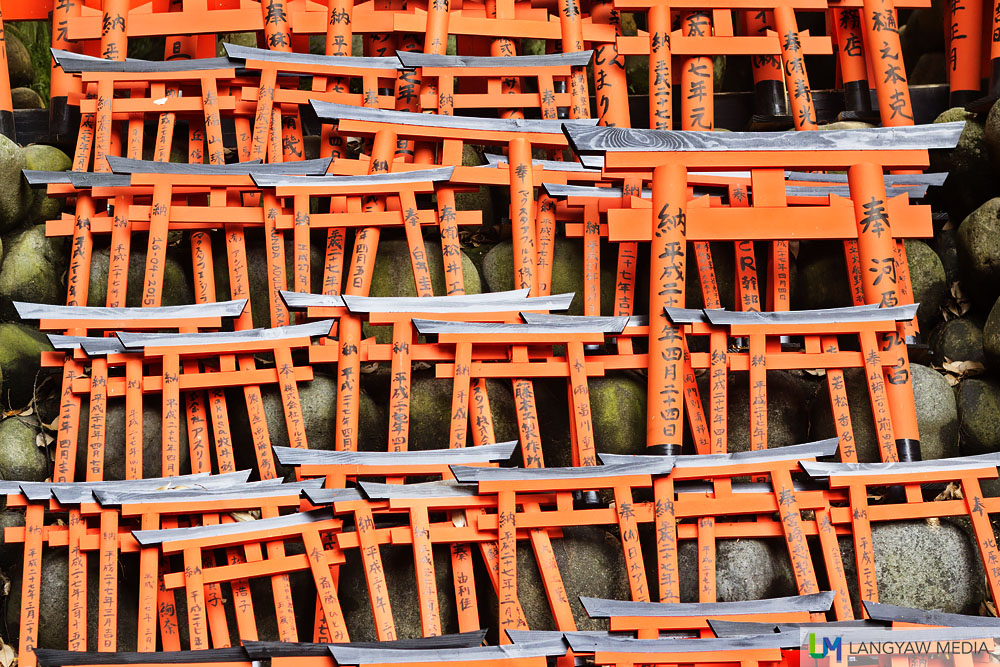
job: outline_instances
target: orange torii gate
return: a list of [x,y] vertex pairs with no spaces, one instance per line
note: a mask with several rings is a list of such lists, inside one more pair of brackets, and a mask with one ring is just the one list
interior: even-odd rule
[[[567,134],[585,165],[591,156],[603,156],[605,173],[643,168],[653,171],[650,306],[652,328],[649,372],[648,445],[672,453],[681,445],[682,336],[661,313],[664,307],[683,307],[687,230],[698,214],[718,215],[717,225],[731,224],[736,229],[766,218],[780,238],[790,238],[802,222],[793,209],[780,205],[785,198],[783,169],[849,169],[849,180],[862,269],[862,282],[865,301],[890,306],[900,303],[892,230],[882,174],[883,168],[910,168],[926,166],[928,148],[953,148],[964,124],[913,127],[884,128],[854,132],[682,133],[665,131],[567,127]],[[762,168],[758,181],[775,183],[770,190],[758,188],[753,207],[727,209],[696,208],[687,204],[687,169],[743,169]],[[900,425],[896,437],[904,458],[917,449],[918,436],[902,327],[883,338],[899,361],[889,375],[889,401]],[[840,219],[851,219],[850,207],[842,207]]]

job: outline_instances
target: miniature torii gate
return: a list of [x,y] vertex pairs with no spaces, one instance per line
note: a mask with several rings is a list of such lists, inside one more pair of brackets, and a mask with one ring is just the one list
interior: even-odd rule
[[[963,123],[853,131],[752,133],[681,133],[665,131],[610,128],[579,128],[567,125],[567,135],[585,165],[589,156],[604,156],[604,171],[648,169],[653,171],[653,221],[651,255],[650,311],[655,319],[651,320],[647,445],[667,453],[676,452],[681,443],[682,427],[681,387],[682,365],[681,336],[662,313],[664,306],[683,307],[688,219],[703,211],[687,205],[687,169],[759,169],[757,178],[761,185],[769,180],[781,186],[776,194],[758,186],[754,206],[721,211],[731,223],[746,226],[767,221],[783,239],[792,237],[801,220],[784,206],[784,169],[849,169],[849,179],[858,233],[861,265],[872,270],[862,272],[865,301],[890,306],[899,302],[896,284],[895,248],[881,169],[925,167],[928,149],[954,147]],[[918,453],[915,411],[903,336],[892,332],[885,340],[900,360],[889,376],[889,402],[898,417],[897,445],[904,460]]]

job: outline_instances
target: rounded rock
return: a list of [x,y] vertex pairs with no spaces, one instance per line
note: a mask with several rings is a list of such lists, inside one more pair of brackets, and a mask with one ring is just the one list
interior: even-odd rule
[[0,421],[0,475],[4,480],[21,481],[44,481],[48,476],[48,458],[44,447],[39,447],[36,436],[40,433],[39,427],[24,418],[14,416]]
[[[66,650],[67,646],[69,622],[68,613],[69,590],[68,583],[69,559],[65,548],[47,548],[41,561],[40,582],[40,598],[37,612],[38,648]],[[116,650],[134,651],[137,644],[138,599],[133,592],[138,590],[138,576],[124,576],[119,572],[118,590],[117,639]],[[96,651],[100,631],[98,598],[100,594],[99,579],[99,559],[95,556],[88,559],[87,568],[86,632],[88,650]],[[11,572],[11,591],[6,603],[6,628],[10,635],[6,638],[15,646],[20,627],[21,587],[23,580],[19,566]],[[179,606],[183,619],[186,608],[182,601]],[[186,634],[187,627],[181,627],[182,641]]]
[[4,41],[11,89],[27,86],[35,81],[35,74],[31,59],[30,53],[20,39],[12,31],[6,30]]
[[3,260],[0,264],[0,314],[6,319],[18,319],[10,301],[15,300],[29,302],[55,304],[65,302],[65,289],[62,283],[63,274],[66,269],[66,244],[63,239],[46,237],[44,225],[37,225],[4,240]]
[[[742,601],[795,595],[797,591],[789,557],[784,543],[779,540],[745,539],[721,539],[716,542],[716,599],[720,602]],[[696,541],[685,540],[678,546],[678,570],[681,602],[695,602],[699,601],[698,548]]]
[[[309,449],[332,450],[336,444],[337,422],[337,381],[329,375],[316,373],[311,381],[297,382],[297,387],[303,419],[303,428],[307,437]],[[387,422],[382,410],[362,391],[359,395],[359,437],[356,447],[361,451],[385,451]],[[231,416],[235,443],[248,443],[247,447],[235,447],[238,467],[258,468],[250,445],[253,440],[242,391],[228,393],[230,403],[229,412]],[[266,417],[269,442],[274,446],[290,447],[285,413],[279,390],[273,384],[260,387]],[[291,471],[279,467],[279,474],[284,475]]]
[[[937,609],[951,613],[977,614],[979,606],[986,596],[982,565],[966,523],[948,519],[932,519],[920,521],[898,521],[873,523],[871,528],[879,603],[924,609]],[[847,577],[848,589],[855,609],[860,609],[853,542],[848,539],[840,539],[840,548]]]
[[966,123],[955,148],[949,151],[941,150],[930,150],[930,172],[949,172],[948,181],[931,196],[956,219],[964,217],[986,199],[996,195],[998,189],[992,177],[991,163],[987,146],[984,126],[975,115],[957,107],[943,112],[935,119],[934,123],[962,121]]
[[[102,480],[126,480],[128,466],[126,412],[124,399],[108,401],[106,408],[105,434],[103,444],[103,467],[92,472]],[[141,422],[142,433],[141,456],[141,477],[149,478],[162,476],[163,453],[162,444],[162,400],[160,396],[146,395],[143,399]],[[82,478],[85,474],[91,454],[88,449],[89,398],[84,396],[81,403],[80,416],[80,427],[78,433],[76,456],[76,478]],[[190,455],[186,414],[182,408],[180,416],[182,424],[178,430],[177,452],[180,475],[190,471]],[[182,396],[181,405],[186,406],[186,400]]]
[[[161,305],[166,306],[190,304],[194,302],[194,294],[189,277],[177,254],[168,250],[165,262],[161,293]],[[128,264],[128,275],[126,283],[126,306],[141,306],[144,287],[147,242],[143,236],[134,235],[132,241]],[[107,298],[110,252],[106,247],[92,251],[89,292],[87,302],[87,306],[105,306]],[[225,297],[219,295],[220,301]]]
[[972,361],[985,364],[984,341],[984,330],[971,318],[967,316],[950,320],[942,323],[931,332],[928,341],[938,363],[942,363],[946,361]]
[[616,373],[601,377],[590,378],[588,383],[595,444],[597,452],[619,454],[641,454],[645,452],[646,438],[646,404],[647,396],[646,383],[640,376],[630,373]]
[[981,342],[986,363],[992,371],[1000,371],[1000,299],[999,297],[992,307],[981,334]]
[[0,135],[0,233],[6,232],[17,226],[20,222],[35,198],[35,194],[24,179],[21,172],[26,166],[25,157],[20,147],[13,141],[5,136]]
[[[554,244],[552,276],[549,294],[557,294],[573,292],[575,296],[567,313],[571,315],[583,315],[584,272],[583,267],[584,258],[582,244],[579,239],[566,239],[558,236]],[[489,291],[495,292],[515,289],[514,274],[513,245],[509,240],[496,245],[483,259],[483,276]],[[613,312],[615,276],[613,268],[606,266],[603,261],[600,273],[600,292],[601,314],[609,315]],[[612,257],[607,250],[606,246],[602,246],[602,258]]]
[[792,309],[822,309],[849,306],[853,304],[844,254],[843,243],[827,241],[801,242],[796,264],[799,278],[796,287],[792,292]]
[[984,306],[991,307],[1000,294],[1000,196],[987,201],[970,213],[960,224],[957,234],[957,247],[960,271],[963,278],[963,285],[974,300]]
[[961,438],[961,454],[968,455],[991,453],[1000,450],[1000,384],[990,379],[982,378],[966,378],[959,383],[957,391],[958,412]]
[[11,92],[12,104],[12,109],[42,109],[46,106],[38,93],[32,89],[27,87],[14,88]]
[[66,171],[72,168],[72,160],[67,154],[58,148],[44,144],[31,144],[23,149],[25,160],[25,168],[31,170],[58,171]]
[[[416,374],[411,379],[408,439],[408,445],[410,450],[444,449],[449,447],[453,383],[451,379],[436,378],[423,374]],[[496,443],[519,439],[513,395],[509,384],[489,378],[486,383]],[[472,445],[474,420],[469,422],[466,445]],[[389,438],[391,443],[394,433],[390,426]]]
[[40,361],[41,353],[53,349],[45,335],[32,326],[18,323],[9,322],[0,324],[0,384],[3,388],[2,399],[4,403],[10,400],[10,405],[15,408],[29,404],[34,396],[34,389],[39,383],[39,373],[55,373],[54,369],[41,370]]
[[[926,366],[911,363],[910,367],[920,440],[922,458],[926,460],[956,456],[958,452],[958,414],[953,391],[941,374]],[[882,460],[878,447],[867,384],[861,368],[844,369],[845,385],[857,460],[863,462],[877,462]],[[816,440],[836,436],[827,383],[823,382],[811,405],[810,438]]]
[[[767,448],[804,443],[807,439],[809,430],[809,413],[803,395],[807,390],[800,379],[793,376],[788,371],[767,371],[766,385],[767,389]],[[728,452],[749,451],[752,431],[750,419],[750,407],[751,403],[749,377],[746,372],[732,372],[728,374],[727,422]],[[707,417],[709,413],[710,395],[707,373],[699,379],[700,396]]]
[[948,294],[948,289],[943,265],[939,257],[926,243],[916,240],[905,240],[905,247],[912,287],[913,301],[919,304],[917,316],[922,330],[929,331],[941,317],[941,307]]

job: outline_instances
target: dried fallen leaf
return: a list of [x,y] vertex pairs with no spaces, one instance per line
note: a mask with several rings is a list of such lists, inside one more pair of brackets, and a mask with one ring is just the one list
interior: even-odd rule
[[0,638],[0,666],[5,667],[9,667],[16,662],[17,658],[16,654],[12,646],[6,644]]
[[985,369],[984,365],[979,362],[969,360],[959,361],[951,361],[946,357],[942,365],[943,370],[959,377],[970,376],[974,376],[982,373]]
[[236,522],[246,522],[258,520],[259,518],[259,511],[241,511],[239,512],[231,512],[230,515]]
[[950,482],[935,499],[935,501],[962,499],[964,498],[960,486],[954,482]]

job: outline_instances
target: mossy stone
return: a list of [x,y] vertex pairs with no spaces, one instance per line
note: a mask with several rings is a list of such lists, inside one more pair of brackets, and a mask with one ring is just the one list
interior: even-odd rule
[[[69,615],[69,590],[68,583],[69,561],[66,548],[47,548],[41,561],[40,586],[40,599],[37,611],[38,648],[66,650],[68,641]],[[114,650],[134,651],[137,645],[138,599],[138,576],[125,574],[120,568],[118,573],[117,592],[117,645]],[[86,612],[88,650],[96,651],[100,632],[99,599],[101,590],[99,584],[99,558],[91,557],[87,561]],[[20,627],[21,586],[24,580],[19,565],[10,573],[11,591],[6,603],[6,629],[9,635],[3,638],[16,646]],[[186,606],[181,602],[178,607],[186,619]],[[186,635],[186,623],[182,628],[182,641]]]
[[792,309],[817,309],[841,307],[852,305],[852,300],[842,242],[813,241],[801,243],[796,263],[798,275],[798,280],[792,292]]
[[[330,450],[335,447],[337,426],[337,380],[330,375],[316,373],[312,380],[297,383],[300,402],[309,449]],[[237,464],[243,468],[258,469],[252,446],[253,440],[242,390],[228,393],[229,406]],[[385,451],[387,424],[383,410],[362,391],[359,395],[359,432],[358,449],[362,451]],[[279,391],[274,385],[264,385],[261,389],[269,439],[273,446],[290,446],[284,408]],[[279,474],[286,475],[291,471],[279,467]],[[246,442],[246,447],[237,444]]]
[[590,403],[596,450],[600,452],[619,454],[641,454],[645,452],[646,436],[646,383],[642,377],[631,373],[609,374],[605,376],[590,378],[588,383],[589,387]]
[[934,353],[937,363],[942,363],[946,360],[955,361],[972,361],[980,363],[985,363],[984,344],[984,332],[977,322],[967,316],[950,320],[942,323],[931,332],[928,342]]
[[[420,615],[421,607],[418,600],[413,550],[411,546],[385,544],[378,547],[388,590],[388,610],[390,608],[398,639],[423,637]],[[351,642],[371,642],[378,641],[363,564],[357,549],[345,550],[346,562],[341,566],[338,593]],[[439,544],[432,549],[439,610],[443,634],[458,632],[454,590],[454,580],[451,574],[451,559],[448,547]],[[473,547],[469,556],[478,560],[477,548]]]
[[4,233],[14,228],[19,224],[35,198],[35,194],[24,179],[21,172],[26,166],[25,157],[20,147],[12,140],[4,136],[0,136],[0,233]]
[[[919,364],[911,363],[910,367],[920,441],[921,456],[926,460],[958,456],[958,412],[953,391],[942,375],[933,369]],[[881,461],[875,430],[867,384],[862,369],[850,368],[844,371],[845,383],[855,447],[858,460],[862,462],[876,462]],[[810,438],[817,440],[836,436],[827,383],[823,381],[811,404]]]
[[[555,294],[574,292],[575,296],[567,313],[573,315],[583,315],[584,293],[583,246],[579,239],[568,239],[557,237],[554,245],[552,275],[550,293]],[[496,245],[483,259],[483,276],[489,291],[494,292],[515,289],[514,276],[513,245],[509,240]],[[600,274],[601,298],[601,314],[610,315],[613,311],[615,276],[613,268],[602,261]],[[602,244],[602,258],[611,256],[606,246]]]
[[37,225],[3,239],[3,260],[0,266],[0,316],[6,319],[18,319],[11,304],[12,300],[53,304],[65,302],[65,289],[62,283],[63,275],[67,265],[66,250],[67,245],[64,239],[46,237],[44,225]]
[[945,111],[935,119],[934,123],[961,121],[966,123],[955,148],[951,150],[930,150],[930,172],[949,172],[948,179],[942,187],[931,193],[932,201],[935,201],[955,219],[964,217],[984,201],[998,193],[998,188],[993,179],[990,158],[986,143],[985,128],[975,115],[957,107]]
[[11,89],[28,86],[35,81],[35,74],[29,51],[18,37],[9,31],[5,31],[4,40]]
[[[584,611],[579,596],[624,600],[629,599],[628,577],[620,537],[602,526],[567,526],[562,529],[564,536],[552,540],[553,550],[577,627],[581,631],[608,630],[608,621],[603,619],[590,619]],[[556,630],[533,550],[525,544],[517,550],[518,599],[524,612],[528,627],[534,630]],[[497,598],[491,586],[483,597],[488,603],[488,610],[484,617],[484,627],[497,627]]]
[[987,201],[970,213],[961,223],[957,232],[957,247],[963,284],[970,296],[978,303],[986,307],[991,307],[1000,294],[1000,196]]
[[58,148],[44,144],[31,144],[23,149],[25,160],[25,168],[31,170],[60,171],[68,171],[72,166],[72,160],[67,154]]
[[[190,278],[180,260],[180,253],[168,249],[164,267],[164,274],[161,293],[161,306],[190,304],[194,302],[194,294]],[[144,287],[147,242],[144,235],[135,235],[132,240],[128,264],[128,274],[126,284],[126,306],[140,306]],[[106,304],[109,272],[109,251],[106,247],[94,250],[92,254],[89,291],[87,302],[88,306],[102,306]],[[187,257],[191,257],[188,250]]]
[[908,79],[909,85],[923,85],[947,83],[948,76],[946,55],[942,52],[928,52],[920,55]]
[[[803,384],[788,371],[767,371],[767,447],[771,448],[802,443],[807,440],[809,428],[809,419],[807,403],[803,398]],[[732,372],[728,374],[727,424],[728,452],[749,451],[752,429],[750,421],[750,407],[751,403],[749,377],[746,372]],[[699,388],[705,413],[709,414],[710,393],[707,373],[699,378]]]
[[941,318],[940,310],[948,294],[948,290],[943,265],[935,252],[924,242],[917,240],[905,240],[905,247],[913,293],[913,301],[919,304],[917,316],[922,330],[929,331]]
[[[449,439],[453,390],[453,380],[432,377],[423,372],[414,375],[411,381],[408,437],[410,450],[440,449],[449,447]],[[496,442],[501,442],[519,439],[513,393],[509,383],[488,379],[487,388]],[[466,444],[472,446],[474,424],[470,423]],[[394,434],[390,426],[389,437],[391,441]]]
[[[787,548],[781,540],[745,539],[721,539],[716,542],[716,599],[720,602],[755,600],[793,595],[797,592]],[[698,545],[694,540],[683,540],[678,547],[678,565],[679,589],[681,602],[699,602]]]
[[981,334],[981,341],[986,363],[992,371],[1000,371],[1000,298],[998,298],[991,309]]
[[24,527],[25,523],[24,513],[23,509],[7,509],[0,512],[0,566],[7,572],[16,567],[22,562],[23,554],[23,542],[7,542],[4,536],[5,529],[9,527]]
[[[126,432],[127,416],[123,399],[113,399],[107,402],[105,432],[102,476],[103,480],[125,480],[127,471]],[[141,420],[142,426],[142,476],[146,478],[161,476],[163,459],[162,416],[162,398],[158,395],[147,395],[143,397]],[[78,433],[76,460],[76,476],[81,479],[86,473],[88,462],[88,432],[85,426],[89,421],[90,408],[88,397],[84,396],[81,405],[81,427]],[[178,432],[178,464],[181,475],[190,472],[190,454],[186,418],[186,413],[181,411],[181,426]],[[187,404],[182,397],[182,406]],[[230,417],[234,413],[230,407]]]
[[961,454],[968,455],[991,453],[1000,450],[1000,384],[989,378],[965,378],[959,384],[957,390],[957,400],[961,439]]
[[[249,230],[245,235],[245,245],[247,261],[247,271],[250,287],[250,302],[254,326],[264,328],[278,325],[271,319],[271,307],[269,287],[271,270],[268,261],[269,250],[266,246],[263,230]],[[310,245],[310,292],[319,294],[322,290],[325,234],[320,237],[314,236]],[[225,241],[221,239],[213,240],[213,250],[215,254],[216,288],[217,294],[230,295],[230,285],[228,275],[228,262],[225,253]],[[285,289],[291,289],[294,284],[294,257],[291,234],[284,239],[285,274]]]
[[45,108],[44,102],[37,92],[30,88],[26,87],[15,88],[11,91],[12,105],[12,109],[41,109]]
[[[3,388],[3,393],[0,402],[16,408],[28,405],[32,399],[37,377],[41,371],[40,362],[41,352],[53,350],[46,336],[35,327],[19,323],[0,323],[0,382]],[[45,373],[53,373],[51,369]]]
[[44,481],[49,475],[47,451],[37,446],[36,437],[40,431],[39,427],[25,418],[14,416],[0,421],[0,475],[4,480],[23,481]]
[[[878,598],[880,603],[923,609],[935,609],[952,613],[978,614],[979,606],[986,596],[982,564],[966,521],[944,518],[927,520],[879,522],[871,524],[875,575],[878,588]],[[840,539],[840,549],[847,577],[848,588],[855,610],[860,611],[856,572],[854,545],[850,539]]]
[[[372,297],[413,297],[417,296],[408,244],[404,239],[382,239],[378,246],[369,293]],[[425,242],[428,269],[431,277],[431,287],[434,295],[445,295],[449,283],[458,283],[456,278],[449,276],[446,281],[440,244],[430,241]],[[462,270],[462,280],[466,294],[477,294],[483,291],[478,270],[471,260],[463,252],[461,256]],[[391,339],[391,327],[369,327],[365,325],[366,336],[374,334],[380,343],[388,343]]]

